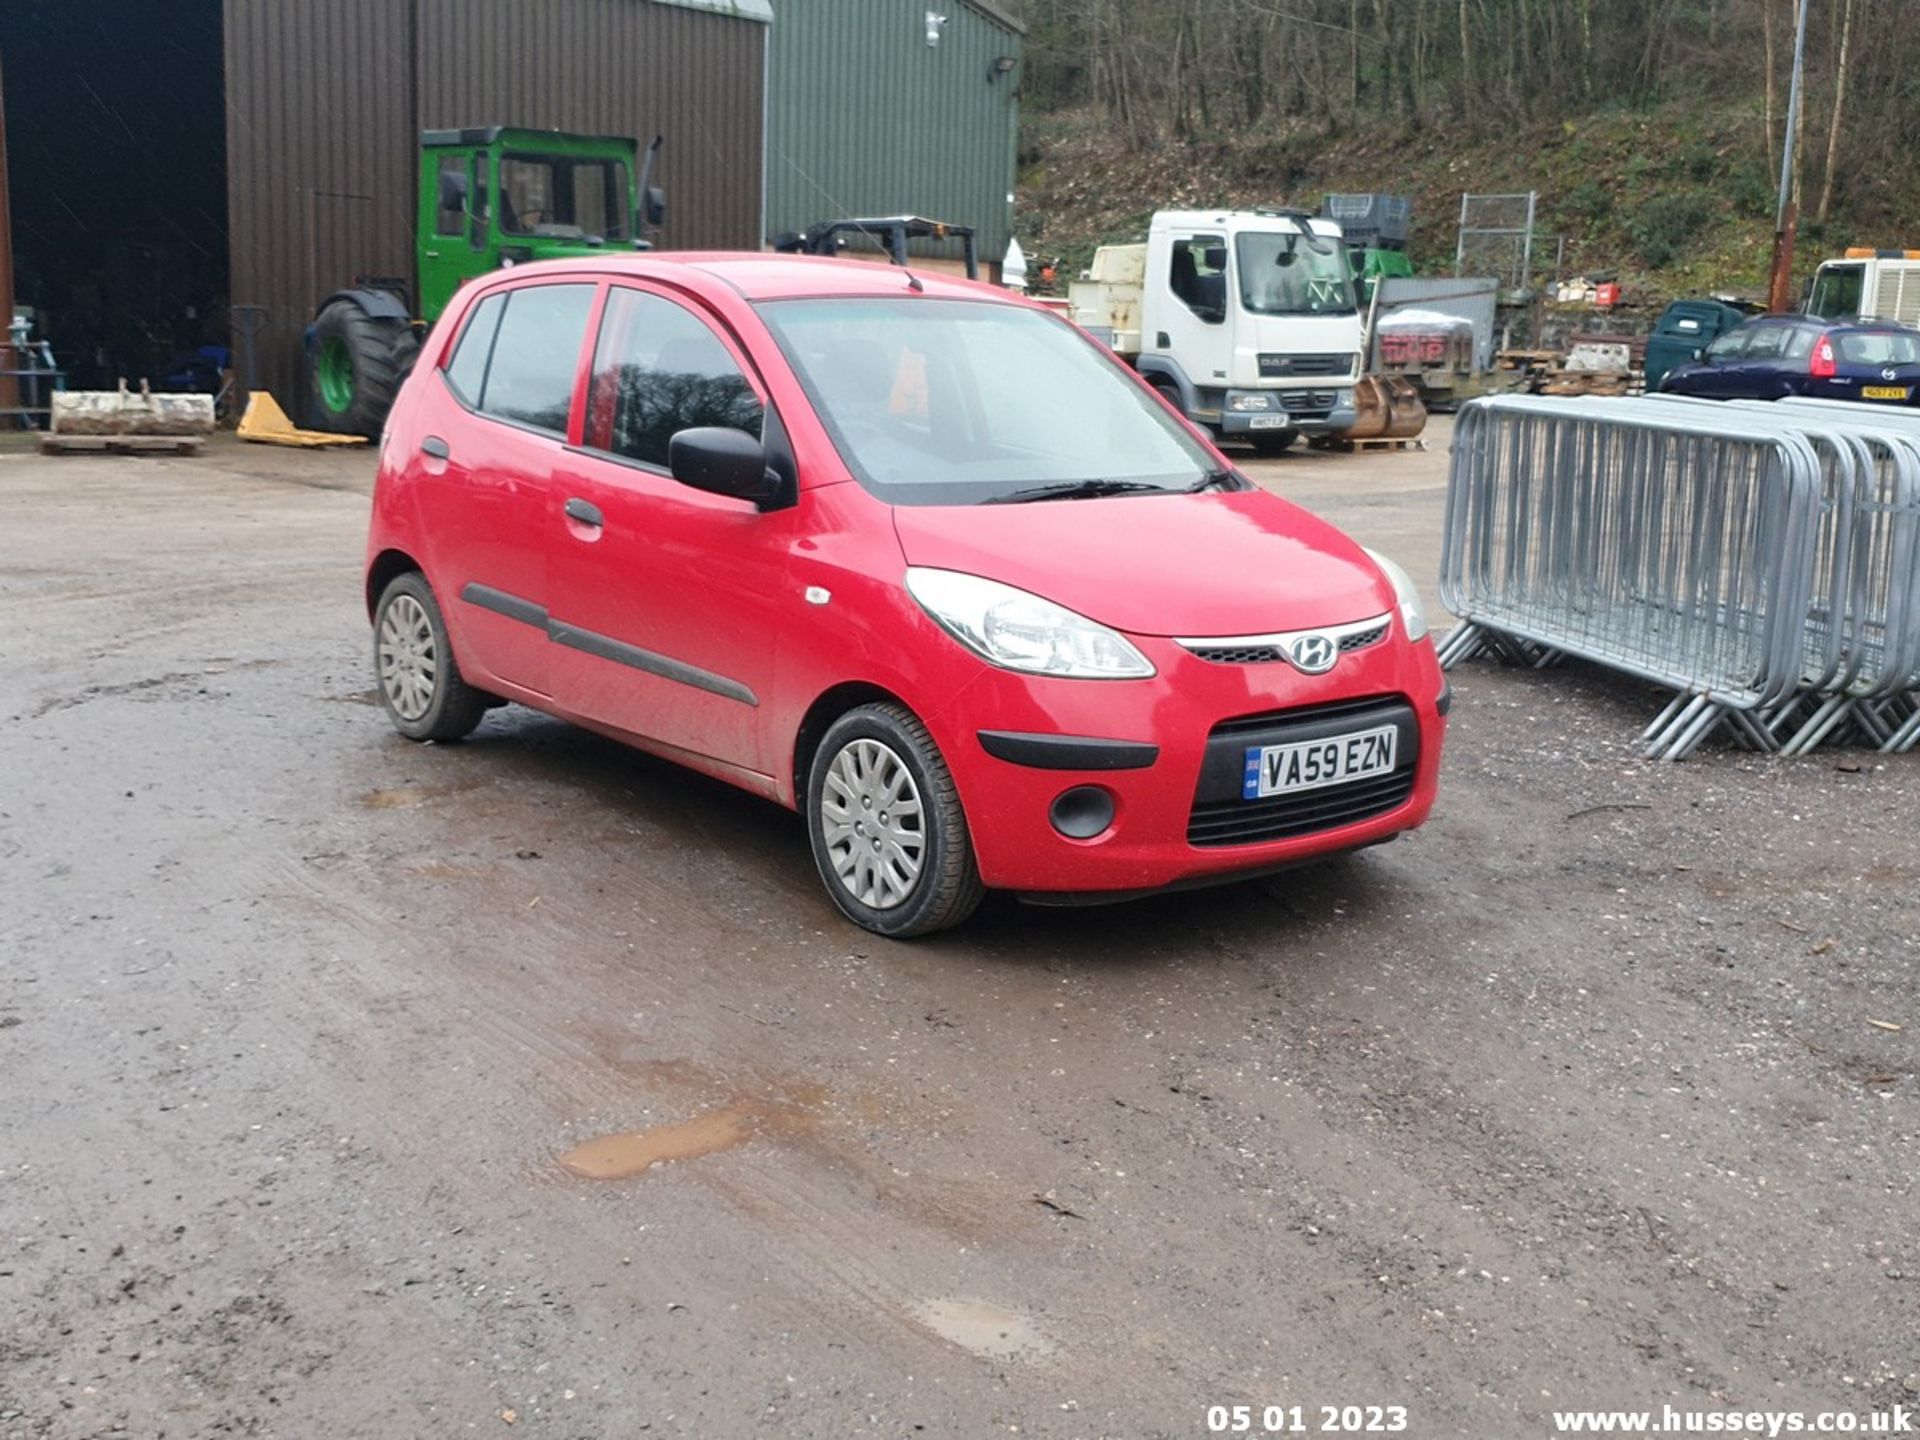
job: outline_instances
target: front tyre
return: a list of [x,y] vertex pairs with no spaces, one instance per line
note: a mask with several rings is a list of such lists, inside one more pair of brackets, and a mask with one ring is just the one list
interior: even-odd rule
[[835,720],[818,747],[809,770],[805,807],[813,855],[827,892],[844,915],[862,927],[890,938],[910,938],[960,924],[978,907],[984,893],[953,777],[924,725],[909,710],[893,703],[860,706]]
[[417,741],[450,741],[466,736],[479,724],[492,698],[468,685],[458,669],[437,600],[423,575],[416,570],[396,577],[384,590],[376,606],[374,625],[375,669],[381,701],[396,731]]

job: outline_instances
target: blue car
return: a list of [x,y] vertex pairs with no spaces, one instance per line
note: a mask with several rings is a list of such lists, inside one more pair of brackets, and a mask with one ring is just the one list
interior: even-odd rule
[[1836,324],[1805,315],[1770,315],[1753,318],[1716,338],[1694,360],[1671,368],[1659,386],[1662,392],[1718,399],[1775,399],[1790,395],[1890,404],[1920,405],[1920,331],[1887,322]]

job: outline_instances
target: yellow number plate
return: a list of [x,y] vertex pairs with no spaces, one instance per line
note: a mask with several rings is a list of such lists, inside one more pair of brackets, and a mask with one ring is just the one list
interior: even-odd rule
[[1861,393],[1866,400],[1903,400],[1907,398],[1908,388],[1903,386],[1864,386]]

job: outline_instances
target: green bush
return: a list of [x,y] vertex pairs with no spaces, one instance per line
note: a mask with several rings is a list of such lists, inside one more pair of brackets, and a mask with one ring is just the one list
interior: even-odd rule
[[1664,268],[1678,258],[1687,243],[1706,226],[1711,214],[1710,206],[1701,196],[1689,194],[1675,194],[1656,197],[1645,202],[1629,220],[1628,231],[1643,261],[1652,269]]

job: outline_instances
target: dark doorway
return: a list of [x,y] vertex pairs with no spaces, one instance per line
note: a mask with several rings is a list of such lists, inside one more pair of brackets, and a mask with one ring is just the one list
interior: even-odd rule
[[201,347],[227,345],[228,264],[225,125],[220,0],[6,0],[0,7],[0,37],[11,182],[17,304],[33,310],[35,337],[50,340],[72,388],[110,388],[122,375],[133,381],[178,375]]

